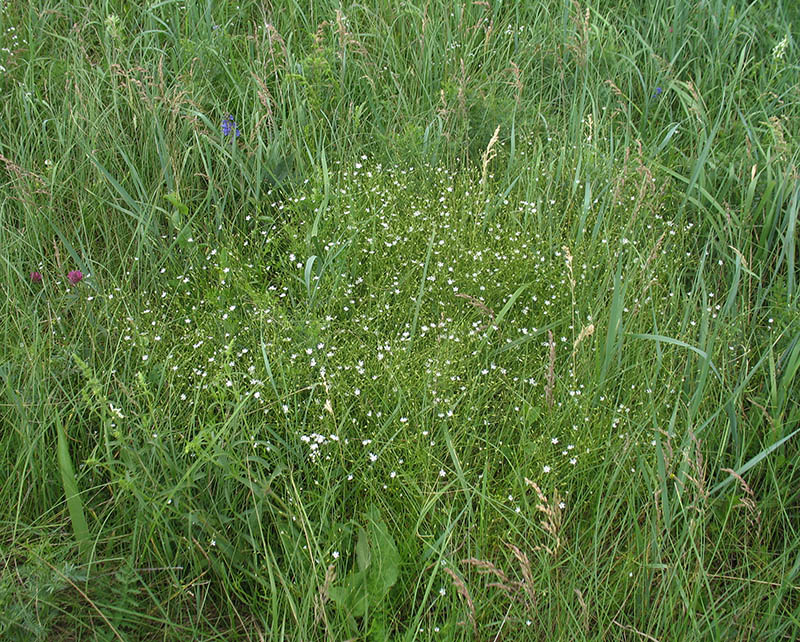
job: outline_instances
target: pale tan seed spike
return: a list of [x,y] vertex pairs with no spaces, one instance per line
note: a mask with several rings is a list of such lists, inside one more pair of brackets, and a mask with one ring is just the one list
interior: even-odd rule
[[500,125],[498,125],[488,144],[486,149],[482,155],[482,172],[481,185],[485,187],[488,171],[488,166],[491,160],[497,155],[493,148],[498,141]]

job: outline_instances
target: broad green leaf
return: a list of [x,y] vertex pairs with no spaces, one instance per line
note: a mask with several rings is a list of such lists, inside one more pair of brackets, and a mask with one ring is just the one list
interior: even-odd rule
[[370,588],[382,598],[396,582],[399,574],[400,556],[394,541],[378,509],[373,504],[367,512],[367,517],[369,521],[369,529],[373,552],[373,561],[369,572]]
[[377,607],[398,579],[400,562],[400,556],[395,543],[378,509],[373,504],[366,513],[367,527],[358,526],[358,536],[355,549],[357,570],[351,571],[343,580],[340,585],[330,588],[329,594],[333,602],[353,617],[363,617],[369,607]]
[[360,571],[365,571],[370,566],[371,558],[370,544],[367,532],[362,527],[358,527],[358,538],[356,546],[356,552],[357,564]]
[[360,571],[351,573],[345,578],[341,586],[329,588],[329,595],[331,600],[351,616],[354,617],[362,617],[365,615],[368,603],[368,597],[367,584],[365,572]]
[[175,207],[182,216],[187,216],[189,212],[188,206],[180,200],[177,193],[173,192],[165,195],[164,198]]
[[88,558],[90,553],[91,543],[88,525],[86,521],[82,502],[75,477],[74,470],[63,426],[61,422],[60,414],[56,411],[56,425],[58,440],[57,458],[66,497],[66,501],[75,538],[81,553]]

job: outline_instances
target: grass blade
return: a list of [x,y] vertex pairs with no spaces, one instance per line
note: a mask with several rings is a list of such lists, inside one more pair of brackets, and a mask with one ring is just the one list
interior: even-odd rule
[[633,333],[626,333],[626,335],[634,338],[649,339],[682,347],[696,353],[709,363],[711,369],[721,381],[722,377],[711,359],[708,353],[683,341],[662,335]]
[[414,340],[416,333],[421,305],[422,300],[424,293],[425,284],[431,255],[436,232],[435,228],[431,233],[427,248],[426,256],[419,291],[415,303],[414,313],[410,335],[410,341]]
[[[800,427],[790,434],[776,442],[753,457],[736,470],[737,475],[741,476],[760,462],[794,436],[800,432]],[[709,494],[714,495],[726,487],[737,478],[730,474],[726,479],[719,483],[710,490]]]
[[90,535],[84,512],[83,503],[78,488],[64,428],[59,414],[56,409],[55,415],[58,438],[58,462],[66,499],[69,514],[75,538],[82,555],[88,558],[91,552],[91,542]]

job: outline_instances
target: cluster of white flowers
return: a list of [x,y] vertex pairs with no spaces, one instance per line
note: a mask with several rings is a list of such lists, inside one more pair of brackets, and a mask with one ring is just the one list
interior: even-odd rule
[[309,451],[308,456],[311,461],[316,461],[320,456],[322,447],[330,443],[339,441],[339,437],[333,433],[326,436],[321,434],[312,432],[310,435],[301,435],[300,440],[309,446]]
[[772,54],[774,60],[779,61],[783,60],[786,51],[788,47],[789,42],[789,38],[787,34],[781,41],[779,41],[773,49]]

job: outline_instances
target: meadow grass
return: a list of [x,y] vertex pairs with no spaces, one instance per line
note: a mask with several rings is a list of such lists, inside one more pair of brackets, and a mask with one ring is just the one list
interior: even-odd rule
[[719,0],[655,2],[279,3],[105,2],[83,5],[53,0],[30,4],[5,0],[0,8],[0,268],[3,272],[0,431],[0,638],[11,640],[679,640],[794,639],[800,629],[800,543],[798,254],[800,77],[796,3]]

